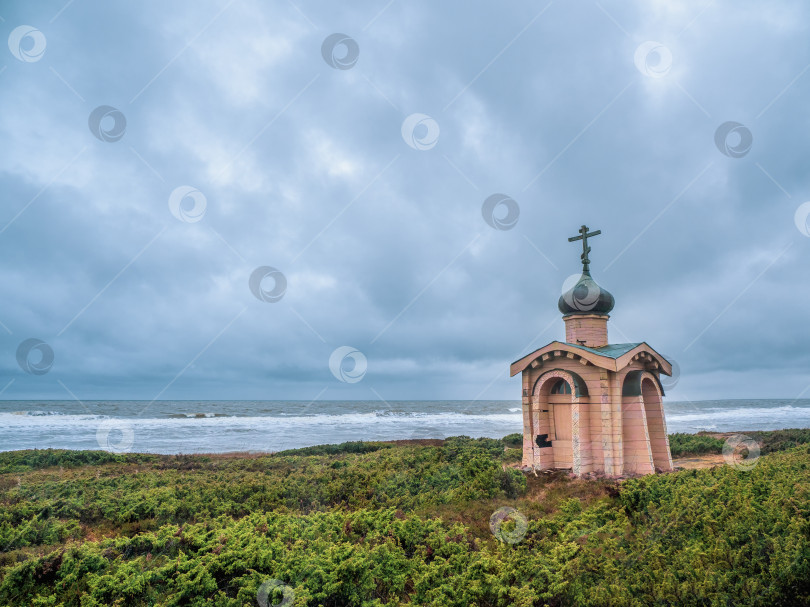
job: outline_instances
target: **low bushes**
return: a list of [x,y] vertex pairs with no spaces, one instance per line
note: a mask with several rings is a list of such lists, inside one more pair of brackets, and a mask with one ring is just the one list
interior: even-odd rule
[[[382,446],[373,450],[353,444],[249,458],[130,456],[105,461],[85,452],[52,454],[0,454],[0,465],[24,470],[0,474],[0,604],[63,607],[211,605],[219,607],[256,606],[259,589],[264,587],[270,605],[294,596],[293,605],[367,606],[422,605],[460,606],[621,605],[797,605],[810,603],[810,447],[802,445],[762,457],[749,472],[730,466],[634,478],[623,482],[571,480],[564,475],[525,475],[504,464],[511,450],[504,441],[453,437],[440,446]],[[491,514],[504,505],[518,510],[500,527],[501,542],[490,530]],[[802,439],[799,434],[760,437],[772,450]],[[89,458],[88,465],[44,467],[43,462]],[[704,444],[684,438],[684,445]]]

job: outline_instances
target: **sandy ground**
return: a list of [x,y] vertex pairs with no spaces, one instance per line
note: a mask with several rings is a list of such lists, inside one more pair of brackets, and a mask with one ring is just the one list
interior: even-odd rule
[[725,462],[724,458],[722,454],[707,454],[705,455],[695,456],[673,459],[673,465],[677,468],[691,469],[708,468],[724,464]]
[[[722,454],[706,454],[679,458],[673,458],[673,464],[676,468],[693,469],[708,468],[725,464],[726,462]],[[707,433],[707,435],[723,441],[736,434],[746,434],[741,432]]]

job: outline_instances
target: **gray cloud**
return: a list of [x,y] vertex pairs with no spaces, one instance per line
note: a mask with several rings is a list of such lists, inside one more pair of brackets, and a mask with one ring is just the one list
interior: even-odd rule
[[[803,26],[809,10],[797,0],[762,5],[752,2],[592,2],[523,6],[410,3],[339,5],[238,1],[132,7],[91,3],[17,4],[2,12],[4,36],[23,23],[42,30],[48,45],[40,61],[23,63],[7,51],[2,60],[0,238],[4,376],[15,379],[3,398],[70,397],[63,385],[80,398],[368,398],[518,398],[519,383],[508,378],[508,362],[564,334],[556,303],[563,280],[579,269],[577,248],[566,241],[583,222],[602,231],[591,252],[593,275],[617,297],[610,326],[612,341],[645,341],[679,361],[682,375],[670,398],[795,397],[808,385],[808,240],[793,224],[794,210],[810,197],[804,163],[808,153],[806,101],[810,88]],[[354,385],[337,381],[328,368],[329,355],[343,344],[357,348],[369,358],[367,375]],[[14,358],[18,343],[32,336],[54,348],[54,369],[42,376],[25,375]],[[88,115],[100,105],[114,106],[126,116],[126,135],[115,144],[97,140],[87,127]],[[422,152],[407,146],[400,133],[404,118],[416,112],[432,116],[441,131],[436,146]],[[247,286],[251,272],[260,265],[281,269],[288,289],[276,304],[258,301]],[[521,210],[514,229],[496,231],[481,218],[483,200],[498,192],[514,198]],[[723,156],[714,144],[715,130],[728,120],[750,128],[754,145],[741,159]],[[183,223],[168,210],[171,191],[188,184],[206,196],[206,213],[199,222]],[[671,50],[672,66],[662,78],[645,77],[633,62],[637,47],[650,39]],[[353,37],[360,51],[351,69],[334,69],[321,57],[323,39],[337,31]]]

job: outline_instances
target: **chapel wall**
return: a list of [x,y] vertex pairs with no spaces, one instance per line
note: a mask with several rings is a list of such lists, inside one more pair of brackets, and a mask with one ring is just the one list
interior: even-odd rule
[[[601,386],[599,368],[589,363],[585,365],[571,353],[559,351],[560,355],[548,359],[536,367],[529,366],[523,371],[525,391],[529,395],[524,397],[524,428],[530,428],[528,436],[524,431],[524,465],[533,465],[539,469],[565,466],[577,469],[579,474],[604,471],[603,455],[601,438],[602,432],[601,397],[599,393]],[[541,401],[538,406],[533,405],[537,398],[533,396],[535,384],[541,376],[554,369],[558,369],[576,374],[582,379],[588,392],[588,396],[582,395],[572,411],[572,438],[571,447],[558,447],[556,453],[551,447],[540,449],[536,444],[531,448],[537,434],[547,434],[551,437],[555,436],[554,421],[550,414],[543,414],[541,409],[550,409]],[[548,385],[542,391],[547,395]],[[526,423],[527,416],[531,421],[530,425]],[[577,389],[572,385],[572,392]]]
[[643,398],[639,396],[622,396],[622,405],[623,447],[623,472],[627,474],[647,474],[654,471],[652,454],[650,448],[650,441],[648,431]]
[[567,343],[578,344],[588,347],[599,347],[609,344],[608,339],[607,326],[608,316],[604,315],[570,315],[564,317]]

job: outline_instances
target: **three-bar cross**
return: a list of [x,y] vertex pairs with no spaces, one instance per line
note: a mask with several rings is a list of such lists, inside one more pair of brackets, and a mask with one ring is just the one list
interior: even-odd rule
[[581,256],[583,267],[583,273],[589,273],[589,265],[590,261],[588,255],[592,248],[587,243],[588,238],[601,234],[601,230],[597,230],[589,233],[587,226],[582,225],[579,231],[580,235],[573,237],[569,237],[567,241],[572,242],[582,240],[583,242],[583,252]]

